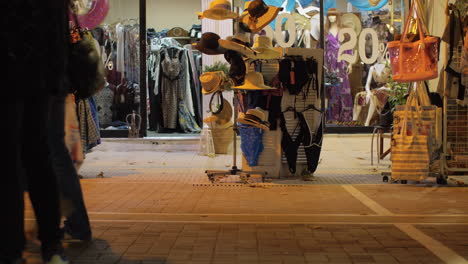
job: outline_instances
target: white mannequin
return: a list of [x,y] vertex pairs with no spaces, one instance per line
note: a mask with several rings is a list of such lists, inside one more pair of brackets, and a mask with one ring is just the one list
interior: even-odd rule
[[[375,64],[370,67],[365,87],[366,99],[366,104],[369,104],[368,114],[365,122],[365,126],[369,126],[374,113],[377,109],[377,99],[372,92],[370,86],[372,79],[378,83],[382,83],[386,84],[390,80],[391,72],[390,68],[387,67],[388,60],[386,59],[388,54],[385,49],[384,55],[379,56],[378,60]],[[362,93],[358,93],[356,96],[353,114],[353,120],[356,121],[359,117],[362,107],[356,103],[358,96],[362,96]],[[373,90],[384,91],[390,93],[391,89],[385,85],[380,87]]]

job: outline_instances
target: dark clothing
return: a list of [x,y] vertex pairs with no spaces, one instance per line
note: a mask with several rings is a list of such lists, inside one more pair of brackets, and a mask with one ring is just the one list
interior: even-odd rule
[[73,237],[85,240],[91,238],[91,230],[89,220],[83,198],[79,178],[68,150],[65,144],[64,138],[65,134],[64,127],[64,122],[65,118],[64,107],[65,97],[54,97],[52,104],[51,119],[55,121],[50,124],[50,132],[51,138],[50,142],[52,155],[53,167],[57,175],[61,194],[67,205],[71,205],[72,209],[71,214],[67,215],[64,225],[65,231],[73,236]]
[[[32,0],[17,0],[3,2],[2,10],[9,10],[1,15],[2,25],[1,37],[7,52],[7,79],[13,85],[3,91],[3,96],[29,96],[34,97],[49,94],[58,94],[65,95],[68,91],[62,84],[67,72],[67,58],[69,43],[68,12],[68,1],[61,0],[36,1]],[[25,83],[23,79],[25,75],[32,83]]]
[[68,24],[68,0],[37,1],[33,0],[16,0],[3,3],[3,10],[9,10],[1,15],[2,26],[1,39],[6,47],[7,82],[4,86],[3,96],[8,99],[2,106],[6,117],[7,137],[4,143],[6,156],[6,173],[0,190],[1,212],[5,216],[0,247],[0,257],[10,259],[20,258],[25,244],[24,229],[24,191],[26,186],[33,206],[39,229],[38,237],[43,249],[60,248],[60,216],[58,187],[56,175],[53,169],[50,155],[49,134],[49,126],[56,120],[49,120],[50,115],[52,95],[64,95],[69,91],[65,85],[68,68],[69,29]]
[[7,172],[0,199],[5,206],[0,210],[5,214],[2,235],[4,234],[0,247],[0,256],[10,259],[20,258],[25,244],[24,229],[24,192],[27,188],[33,206],[39,229],[38,237],[44,246],[60,243],[60,220],[59,199],[57,179],[52,164],[50,156],[49,137],[49,124],[53,124],[49,118],[51,99],[50,95],[36,98],[31,97],[19,98],[11,98],[6,110],[7,124],[9,124],[8,135],[5,146]]

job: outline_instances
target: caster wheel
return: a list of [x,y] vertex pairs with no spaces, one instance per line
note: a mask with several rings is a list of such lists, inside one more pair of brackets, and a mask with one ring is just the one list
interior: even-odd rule
[[389,180],[388,176],[383,176],[383,182],[389,182]]
[[407,184],[407,180],[401,180],[401,184]]

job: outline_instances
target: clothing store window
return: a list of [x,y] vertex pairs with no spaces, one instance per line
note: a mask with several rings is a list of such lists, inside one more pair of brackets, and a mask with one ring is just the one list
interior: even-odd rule
[[[327,128],[333,128],[336,132],[347,131],[339,128],[359,128],[355,131],[372,131],[367,128],[379,125],[381,116],[390,106],[389,100],[392,88],[391,68],[388,60],[387,43],[395,39],[401,32],[404,14],[404,0],[301,0],[297,1],[287,0],[263,0],[268,5],[280,6],[284,8],[279,14],[283,20],[276,19],[260,33],[273,38],[273,46],[311,48],[320,48],[320,38],[324,37],[324,64],[325,70],[323,103]],[[323,14],[324,32],[320,33],[320,5],[322,1],[325,14]],[[244,0],[234,0],[233,4],[242,10],[245,4]],[[293,27],[291,28],[289,19],[293,21]]]
[[[200,1],[186,0],[171,1],[159,0],[146,0],[146,37],[146,64],[147,68],[146,77],[146,85],[141,83],[141,63],[140,40],[141,36],[140,21],[140,7],[141,1],[123,0],[92,0],[96,1],[108,1],[110,8],[104,21],[98,26],[92,30],[101,52],[101,57],[106,69],[107,85],[103,90],[94,96],[97,105],[101,134],[113,137],[127,137],[132,129],[138,130],[142,128],[141,120],[146,120],[146,137],[153,137],[162,134],[197,134],[201,131],[202,119],[202,107],[200,87],[198,78],[201,68],[201,54],[191,48],[191,44],[197,41],[201,35],[201,23],[195,12],[201,9]],[[142,85],[146,86],[146,101],[141,98]],[[141,118],[142,109],[146,109],[146,118]],[[85,5],[89,0],[77,0]]]
[[385,125],[385,115],[391,112],[392,83],[392,75],[387,48],[387,43],[394,40],[401,33],[404,3],[400,0],[377,0],[373,1],[363,0],[337,0],[326,11],[324,33],[325,47],[325,95],[326,121],[327,127],[364,127]]

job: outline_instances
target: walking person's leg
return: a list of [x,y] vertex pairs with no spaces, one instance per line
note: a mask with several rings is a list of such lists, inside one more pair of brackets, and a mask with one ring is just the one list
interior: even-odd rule
[[25,104],[25,117],[29,117],[25,120],[24,127],[22,131],[23,135],[22,139],[24,143],[22,153],[22,160],[27,178],[29,195],[32,203],[38,226],[38,237],[41,242],[41,248],[42,256],[45,262],[57,261],[53,263],[66,263],[63,254],[63,250],[61,242],[60,223],[61,216],[60,212],[59,191],[58,187],[57,176],[52,166],[52,162],[49,141],[49,126],[55,122],[55,120],[50,120],[51,103],[51,96],[44,96],[39,98],[35,97],[28,98]]
[[72,238],[82,240],[91,240],[91,230],[88,216],[82,193],[80,182],[68,149],[66,147],[64,138],[65,136],[65,97],[59,96],[54,98],[52,105],[51,118],[54,122],[50,126],[50,142],[52,154],[53,167],[57,175],[61,197],[65,202],[65,204],[71,206],[70,210],[66,210],[65,215],[66,218],[63,229],[64,235],[70,235]]
[[24,177],[22,177],[20,160],[21,136],[20,138],[22,127],[23,108],[24,100],[12,98],[6,106],[6,122],[9,127],[6,131],[8,136],[3,145],[6,156],[5,165],[7,169],[6,177],[1,178],[5,181],[0,192],[0,202],[2,206],[0,210],[5,214],[4,221],[4,227],[2,232],[4,236],[0,243],[0,263],[19,263],[22,257],[22,252],[25,244],[24,229]]

